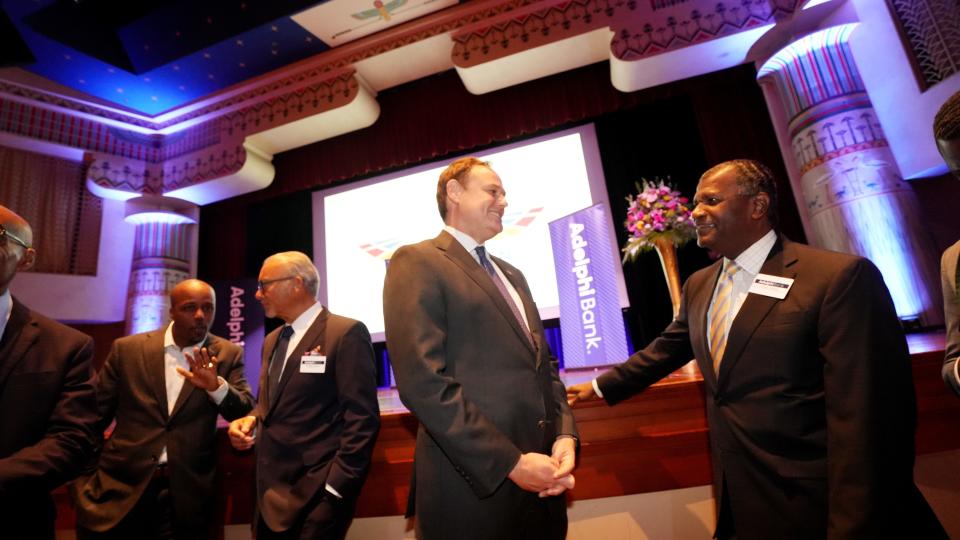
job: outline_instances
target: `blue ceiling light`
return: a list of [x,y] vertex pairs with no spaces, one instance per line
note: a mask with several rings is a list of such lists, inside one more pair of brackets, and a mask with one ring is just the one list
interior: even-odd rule
[[[196,51],[138,74],[99,59],[34,30],[27,22],[31,15],[59,2],[55,0],[7,0],[2,6],[38,60],[34,63],[21,65],[23,69],[138,113],[153,116],[166,112],[225,88],[327,50],[328,46],[286,16],[266,21],[241,33],[233,33],[211,45],[197,48],[198,39],[209,39],[199,30],[205,23],[205,18],[198,23],[184,24],[182,30],[173,30],[167,39],[159,33],[144,31],[142,25],[156,18],[162,22],[156,28],[170,25],[169,13],[159,10],[137,20],[118,32],[126,46],[130,65],[148,66],[186,50]],[[191,41],[192,45],[170,45],[178,40]],[[289,9],[292,4],[305,4],[301,2],[279,2]],[[205,2],[192,10],[199,13]],[[249,20],[237,15],[249,27]],[[141,32],[131,32],[130,28],[141,28]],[[215,19],[209,26],[218,26]],[[232,9],[241,10],[239,3]]]

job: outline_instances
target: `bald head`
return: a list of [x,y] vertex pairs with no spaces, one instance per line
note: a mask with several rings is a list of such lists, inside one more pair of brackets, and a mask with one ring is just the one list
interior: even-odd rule
[[170,292],[170,315],[173,322],[172,333],[177,346],[184,347],[197,344],[203,341],[207,334],[215,316],[215,293],[213,288],[205,282],[197,279],[187,279],[177,284]]
[[32,228],[26,220],[11,210],[1,205],[0,206],[0,222],[6,230],[10,231],[27,245],[32,247],[33,242],[32,233]]
[[0,205],[0,224],[6,233],[0,240],[0,294],[5,293],[17,272],[27,270],[34,265],[36,258],[36,252],[33,248],[32,230],[28,222],[10,209]]

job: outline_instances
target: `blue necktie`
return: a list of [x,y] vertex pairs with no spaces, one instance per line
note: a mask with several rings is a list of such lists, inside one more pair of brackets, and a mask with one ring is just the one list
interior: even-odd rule
[[494,283],[506,302],[530,343],[533,344],[533,341],[525,322],[517,306],[499,275],[486,255],[485,246],[477,246],[475,250],[477,254],[481,265]]
[[269,368],[268,377],[268,399],[273,402],[280,378],[287,352],[289,341],[293,333],[292,325],[285,325],[282,330],[276,344]]

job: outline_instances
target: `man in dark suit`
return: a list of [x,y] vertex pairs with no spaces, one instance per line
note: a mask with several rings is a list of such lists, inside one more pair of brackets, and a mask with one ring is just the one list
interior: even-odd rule
[[[945,358],[942,373],[944,381],[951,390],[960,396],[960,275],[958,271],[960,259],[960,239],[943,253],[941,264],[941,275],[946,329]],[[953,175],[960,180],[960,91],[950,97],[939,109],[934,122],[934,133],[939,152]]]
[[245,415],[253,408],[253,398],[244,374],[241,347],[208,332],[215,315],[215,294],[213,288],[203,281],[191,279],[179,283],[170,291],[170,323],[161,329],[116,339],[99,375],[97,388],[100,433],[116,420],[116,426],[101,452],[93,474],[76,482],[78,533],[79,539],[174,538],[206,538],[214,507],[216,460],[216,423],[218,415],[230,421]]
[[717,538],[757,539],[870,538],[947,538],[944,531],[913,482],[915,401],[909,355],[889,293],[877,268],[864,258],[816,249],[789,241],[775,233],[777,196],[773,174],[761,163],[737,159],[712,168],[702,176],[696,192],[694,216],[699,245],[719,253],[724,259],[693,274],[686,282],[680,314],[654,342],[596,380],[568,388],[571,402],[601,397],[612,405],[634,395],[695,357],[704,378],[718,513]]
[[0,205],[0,518],[0,537],[13,540],[53,539],[56,510],[49,491],[76,475],[92,453],[95,443],[96,404],[91,363],[93,343],[89,337],[32,311],[11,296],[9,287],[17,272],[29,269],[35,262],[36,252],[32,245],[32,231],[25,219]]
[[573,487],[577,431],[543,333],[543,326],[523,274],[504,261],[486,254],[483,243],[502,231],[501,219],[507,203],[501,180],[488,164],[473,157],[454,161],[440,176],[437,191],[438,210],[446,225],[438,237],[399,249],[390,260],[384,288],[384,308],[388,348],[402,401],[420,421],[415,453],[415,468],[408,514],[416,513],[417,537],[427,540],[508,539],[563,539],[567,525],[564,491]]
[[379,408],[377,398],[376,367],[369,334],[362,322],[329,313],[316,299],[319,286],[318,270],[304,253],[285,251],[266,258],[259,275],[257,296],[268,317],[279,317],[285,324],[265,337],[258,403],[252,415],[231,422],[229,433],[235,448],[248,449],[256,442],[256,495],[258,516],[255,524],[258,540],[283,539],[342,540],[352,519],[355,504],[366,475],[379,428]]

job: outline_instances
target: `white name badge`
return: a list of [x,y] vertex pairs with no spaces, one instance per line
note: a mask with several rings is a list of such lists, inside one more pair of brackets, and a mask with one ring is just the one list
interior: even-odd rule
[[760,273],[756,276],[748,292],[765,296],[776,298],[781,300],[785,298],[793,283],[794,279]]
[[318,355],[315,354],[311,355],[308,354],[301,357],[300,366],[300,373],[325,373],[326,365],[326,356]]

